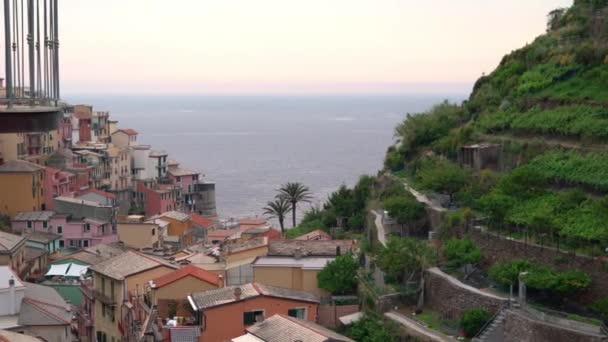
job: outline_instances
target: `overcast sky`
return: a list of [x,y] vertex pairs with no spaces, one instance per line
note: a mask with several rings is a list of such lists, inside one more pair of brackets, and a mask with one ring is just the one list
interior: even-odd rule
[[551,9],[571,5],[571,0],[250,0],[60,0],[61,73],[63,93],[323,93],[382,92],[466,92],[482,73],[492,71],[504,54],[531,41],[545,30],[546,15]]

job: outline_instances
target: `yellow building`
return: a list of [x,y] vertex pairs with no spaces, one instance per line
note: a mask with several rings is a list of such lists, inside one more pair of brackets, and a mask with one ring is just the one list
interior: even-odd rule
[[45,211],[44,194],[44,183],[45,169],[39,165],[25,161],[17,160],[12,161],[7,161],[0,165],[0,214],[7,215],[13,218],[19,211]]
[[118,239],[127,246],[135,248],[159,248],[162,244],[162,233],[158,224],[150,223],[127,222],[119,222],[117,227]]
[[3,134],[0,134],[0,159],[7,161],[23,159],[27,156],[27,150],[25,147],[25,135],[21,133],[7,133]]
[[133,301],[144,295],[144,289],[150,281],[175,270],[177,267],[161,260],[132,251],[128,251],[104,261],[92,267],[93,275],[93,290],[95,298],[94,309],[94,332],[98,341],[120,341],[123,336],[128,336],[136,332],[136,316],[133,310]]
[[306,291],[321,297],[329,295],[327,291],[320,289],[317,284],[317,274],[324,268],[326,264],[334,260],[334,257],[299,257],[277,256],[258,257],[253,264],[254,282],[280,287]]

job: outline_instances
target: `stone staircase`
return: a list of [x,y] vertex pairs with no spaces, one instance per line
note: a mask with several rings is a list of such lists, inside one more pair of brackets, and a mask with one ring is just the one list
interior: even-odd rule
[[476,337],[471,340],[474,342],[504,342],[504,322],[507,316],[506,308],[501,308],[497,315],[492,319],[490,323],[485,326]]

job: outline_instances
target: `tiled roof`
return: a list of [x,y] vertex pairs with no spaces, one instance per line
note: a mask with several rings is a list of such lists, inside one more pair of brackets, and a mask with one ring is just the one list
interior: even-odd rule
[[46,244],[53,241],[57,240],[61,238],[61,235],[50,233],[44,232],[34,231],[26,235],[27,240],[30,241]]
[[109,258],[126,252],[126,249],[122,247],[111,244],[101,243],[103,244],[98,244],[92,247],[85,248],[84,251],[91,254],[98,255],[104,258]]
[[128,276],[161,266],[165,266],[173,268],[177,267],[170,264],[154,258],[132,251],[127,251],[127,252],[120,254],[91,267],[94,272],[100,273],[115,279],[118,280],[122,280]]
[[122,132],[128,135],[136,135],[139,133],[133,129],[129,129],[131,128],[127,129],[119,129],[115,132],[114,133],[118,132]]
[[25,261],[27,262],[35,259],[46,254],[48,254],[48,250],[27,246],[25,248]]
[[185,277],[190,276],[194,277],[213,285],[219,285],[219,276],[216,274],[203,269],[192,265],[188,265],[188,266],[181,268],[157,278],[151,281],[153,285],[152,288],[159,288],[165,286]]
[[116,199],[116,196],[113,194],[97,189],[91,188],[93,189],[90,189],[86,192],[83,195],[87,193],[94,193],[101,196],[111,199]]
[[298,249],[304,256],[337,256],[338,246],[341,254],[345,253],[354,249],[355,246],[353,240],[275,240],[270,242],[268,256],[293,256]]
[[72,318],[72,313],[69,306],[62,297],[58,294],[56,290],[50,287],[29,283],[25,283],[26,289],[24,298],[22,303],[18,321],[19,325],[70,325]]
[[[210,308],[239,301],[246,300],[254,297],[265,296],[300,301],[318,303],[319,299],[313,294],[303,291],[296,290],[265,285],[257,283],[247,283],[249,284],[231,286],[202,292],[194,293],[190,296],[198,309]],[[240,288],[241,295],[238,299],[235,295],[235,289]]]
[[44,167],[33,163],[21,160],[10,160],[12,161],[7,161],[0,165],[0,173],[28,172],[32,172],[42,170],[44,170]]
[[206,229],[213,227],[215,225],[215,221],[209,218],[200,215],[195,213],[191,213],[190,216],[192,221],[196,224]]
[[0,231],[0,251],[2,251],[7,252],[12,250],[19,245],[24,241],[25,241],[25,237]]
[[12,221],[48,221],[55,213],[52,211],[27,211],[25,212],[18,212],[15,216]]
[[331,240],[331,236],[327,233],[326,232],[319,229],[313,231],[306,234],[304,234],[295,238],[295,240],[316,240],[320,239]]
[[186,221],[190,219],[190,215],[176,211],[170,211],[157,215],[156,215],[150,218],[150,219],[163,218],[163,217],[170,218],[180,221]]
[[195,175],[200,173],[189,169],[176,167],[177,168],[172,168],[168,170],[168,174],[169,173],[174,176],[182,176]]
[[291,342],[295,341],[308,342],[355,342],[346,337],[312,322],[282,315],[277,314],[261,322],[247,328],[247,332],[267,342]]

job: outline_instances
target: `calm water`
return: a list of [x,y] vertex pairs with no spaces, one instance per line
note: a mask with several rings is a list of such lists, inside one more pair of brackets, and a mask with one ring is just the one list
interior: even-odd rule
[[459,96],[403,96],[190,96],[168,97],[148,96],[129,97],[123,96],[67,96],[67,102],[92,104],[96,110],[109,110],[112,118],[119,120],[119,127],[136,129],[139,133],[139,142],[168,151],[171,158],[180,161],[182,166],[201,171],[208,179],[216,182],[216,193],[219,214],[225,217],[259,214],[266,201],[273,199],[277,187],[288,181],[298,181],[310,186],[318,203],[326,199],[329,194],[342,184],[353,185],[361,174],[374,174],[381,166],[385,150],[392,143],[394,126],[408,113],[421,111],[446,98],[457,100]]

